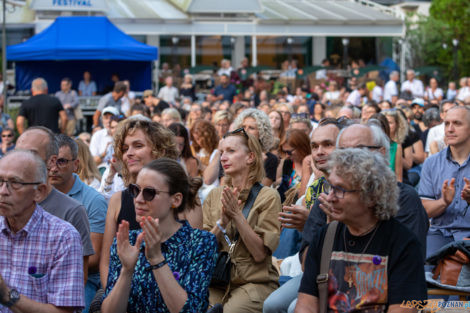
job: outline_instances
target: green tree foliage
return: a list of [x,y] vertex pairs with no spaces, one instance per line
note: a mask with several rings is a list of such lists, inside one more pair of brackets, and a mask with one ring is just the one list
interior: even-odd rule
[[429,65],[438,66],[442,68],[444,76],[452,79],[452,72],[454,64],[453,57],[453,48],[452,39],[458,39],[458,70],[459,76],[470,76],[470,0],[433,0],[431,4],[429,17],[408,15],[407,20],[407,41],[410,45],[411,49],[411,62],[414,67]]

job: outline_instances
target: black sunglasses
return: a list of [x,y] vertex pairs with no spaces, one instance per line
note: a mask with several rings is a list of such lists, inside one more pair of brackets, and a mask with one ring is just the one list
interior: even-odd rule
[[231,132],[226,133],[223,137],[224,139],[229,136],[232,135],[239,133],[242,133],[245,137],[247,139],[249,138],[248,135],[243,127],[242,127],[240,128],[239,128]]
[[129,190],[132,196],[132,197],[137,198],[141,191],[142,191],[142,195],[144,200],[149,202],[153,200],[155,197],[161,193],[169,193],[170,192],[153,189],[155,188],[148,187],[141,189],[142,188],[135,184],[130,184],[129,186]]

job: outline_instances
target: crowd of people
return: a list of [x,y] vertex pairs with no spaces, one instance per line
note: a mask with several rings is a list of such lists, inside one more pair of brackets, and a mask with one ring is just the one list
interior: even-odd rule
[[[49,95],[46,80],[39,78],[32,81],[32,96],[22,104],[15,122],[19,136],[16,140],[13,120],[3,112],[1,116],[0,183],[0,312],[258,312],[319,312],[324,305],[332,312],[372,311],[405,312],[401,302],[427,299],[424,259],[448,243],[470,237],[470,219],[466,215],[470,202],[470,78],[462,78],[459,89],[451,82],[445,93],[433,77],[426,88],[411,69],[406,72],[407,80],[400,84],[398,72],[391,72],[387,83],[350,78],[347,82],[325,78],[319,85],[277,86],[245,73],[247,60],[235,71],[226,59],[218,73],[220,83],[202,98],[190,75],[186,75],[179,86],[174,86],[175,78],[166,74],[163,86],[158,93],[147,89],[140,98],[130,91],[129,82],[116,81],[112,90],[101,98],[93,118],[92,133],[77,133],[76,122],[80,117],[77,95],[96,95],[96,88],[87,71],[77,93],[65,77],[56,96]],[[296,71],[296,64],[283,63],[284,76]],[[324,268],[325,246],[331,241],[331,257]]]

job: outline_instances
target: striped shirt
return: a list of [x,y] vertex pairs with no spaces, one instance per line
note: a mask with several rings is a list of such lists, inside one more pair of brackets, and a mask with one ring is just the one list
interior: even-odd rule
[[[0,215],[0,273],[9,287],[18,290],[21,295],[41,303],[46,303],[62,307],[72,307],[79,308],[84,306],[84,284],[82,250],[80,235],[72,225],[44,211],[39,205],[35,210],[25,227],[16,233],[11,231],[5,218]],[[0,306],[0,312],[12,312],[5,307]]]

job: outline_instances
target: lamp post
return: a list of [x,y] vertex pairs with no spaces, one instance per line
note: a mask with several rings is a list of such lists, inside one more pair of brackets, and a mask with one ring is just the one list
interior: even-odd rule
[[292,37],[288,37],[286,40],[288,47],[288,58],[289,62],[292,61],[292,45],[294,41]]
[[175,36],[174,36],[171,38],[173,51],[172,55],[172,59],[173,67],[177,64],[177,46],[179,42],[179,38]]
[[344,38],[342,39],[343,49],[343,65],[344,69],[347,69],[348,63],[348,50],[349,40],[348,38]]
[[458,79],[458,65],[457,67],[458,59],[458,50],[459,40],[454,38],[453,40],[452,38],[453,50],[453,61],[454,65],[453,68],[454,80],[457,81]]

